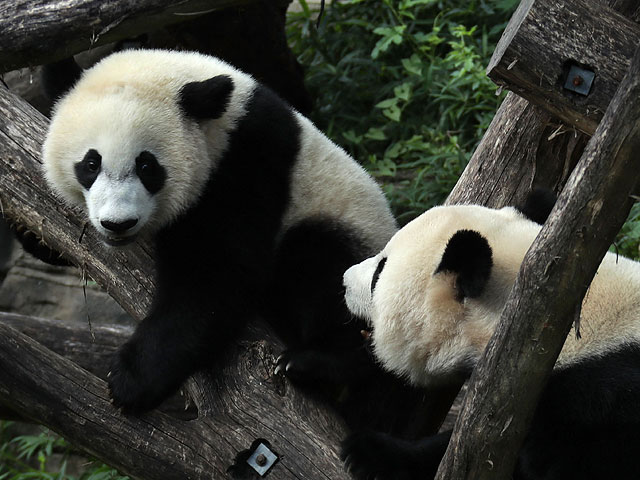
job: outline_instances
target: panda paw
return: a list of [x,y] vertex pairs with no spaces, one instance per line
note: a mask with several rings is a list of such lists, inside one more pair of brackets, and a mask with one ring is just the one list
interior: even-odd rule
[[323,372],[326,372],[325,363],[320,352],[309,350],[287,350],[278,357],[275,372],[276,375],[283,374],[294,382],[303,383],[317,380],[323,377]]
[[355,480],[408,480],[416,478],[427,478],[416,464],[416,460],[407,446],[408,442],[396,439],[383,433],[368,431],[353,433],[342,442],[341,458],[345,463],[345,469]]
[[142,356],[138,354],[136,342],[128,342],[118,351],[112,362],[110,371],[107,378],[112,404],[126,414],[138,414],[155,408],[170,394],[171,386],[167,383],[167,378],[162,376],[159,371],[152,368],[147,368],[143,365]]

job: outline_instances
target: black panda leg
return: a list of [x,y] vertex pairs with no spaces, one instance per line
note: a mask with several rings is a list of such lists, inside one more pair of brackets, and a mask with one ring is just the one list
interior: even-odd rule
[[342,278],[345,269],[365,258],[368,253],[356,236],[336,222],[325,220],[307,220],[288,230],[278,248],[270,297],[272,323],[287,343],[290,349],[280,357],[279,370],[292,378],[301,381],[329,380],[342,381],[361,374],[374,367],[366,347],[366,343],[360,332],[365,325],[350,315],[345,305]]
[[336,408],[352,429],[372,428],[411,438],[420,437],[431,431],[428,418],[423,418],[427,400],[422,390],[407,385],[400,379],[382,370],[375,361],[361,332],[366,324],[350,314],[344,301],[343,274],[346,269],[374,253],[365,248],[354,234],[340,224],[324,220],[307,220],[290,229],[281,241],[277,252],[270,298],[270,319],[289,348],[280,358],[278,366],[281,372],[310,394],[319,396]]
[[384,433],[363,431],[351,435],[343,442],[341,456],[345,463],[345,468],[356,480],[367,480],[373,478],[383,480],[395,480],[432,479],[435,475],[440,462],[446,450],[452,431],[445,432],[414,441],[398,439]]

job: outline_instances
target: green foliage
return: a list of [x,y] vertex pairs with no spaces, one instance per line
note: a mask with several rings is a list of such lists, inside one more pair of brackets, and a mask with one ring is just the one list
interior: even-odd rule
[[640,203],[635,203],[626,221],[617,237],[614,245],[611,249],[611,251],[619,253],[621,255],[636,259],[640,259]]
[[[37,435],[12,436],[12,422],[0,421],[0,480],[25,480],[29,479],[48,480],[128,480],[129,477],[122,476],[115,470],[97,461],[88,461],[84,472],[78,477],[67,473],[68,457],[73,453],[77,453],[65,440],[42,427],[42,432]],[[49,461],[54,453],[59,454],[61,458],[57,472],[51,472]]]
[[328,6],[318,30],[308,5],[302,0],[303,12],[289,15],[288,34],[292,48],[305,68],[307,86],[318,101],[311,119],[334,140],[342,145],[381,181],[401,222],[407,221],[427,208],[442,202],[455,183],[492,118],[501,99],[493,83],[486,77],[485,69],[494,47],[517,0],[490,1],[486,0],[345,0]]

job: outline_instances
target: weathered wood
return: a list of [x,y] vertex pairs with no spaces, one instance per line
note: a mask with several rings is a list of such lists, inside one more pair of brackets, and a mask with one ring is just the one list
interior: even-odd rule
[[[133,331],[132,326],[114,325],[97,325],[91,328],[86,324],[78,325],[42,318],[10,313],[0,312],[0,323],[9,326],[26,335],[57,354],[62,356],[103,380],[106,380],[112,356],[121,345],[126,341]],[[183,391],[166,400],[158,410],[183,420],[190,420],[197,417],[197,410]],[[0,407],[0,418],[16,419],[16,413]]]
[[138,0],[134,2],[123,0],[114,0],[107,2],[99,0],[2,0],[0,4],[0,45],[12,47],[0,49],[0,73],[26,66],[33,66],[66,58],[74,54],[94,47],[154,30],[162,26],[188,20],[216,9],[245,4],[252,0]]
[[[523,0],[510,21],[494,53],[487,70],[489,77],[496,83],[541,106],[563,121],[589,134],[593,134],[628,67],[630,58],[640,41],[640,26],[612,9],[591,0]],[[595,72],[595,79],[587,96],[572,92],[564,88],[570,64],[578,65]]]
[[[259,437],[266,438],[283,457],[273,474],[275,478],[318,478],[337,479],[346,477],[335,451],[345,431],[333,414],[293,389],[281,377],[273,377],[274,352],[279,353],[283,347],[266,330],[248,331],[238,350],[239,360],[230,362],[222,374],[199,373],[190,388],[200,416],[196,424],[180,425],[159,414],[144,415],[139,419],[120,416],[109,403],[105,383],[4,326],[0,334],[0,402],[24,416],[47,425],[94,455],[134,476],[150,479],[187,478],[223,478],[234,457]],[[149,306],[154,287],[152,254],[145,245],[133,244],[125,250],[105,248],[91,228],[86,228],[83,213],[69,209],[49,193],[40,171],[39,154],[46,127],[46,119],[27,104],[0,85],[0,208],[6,218],[19,222],[42,237],[47,244],[65,255],[114,296],[123,307],[139,320]]]
[[[248,332],[238,349],[239,361],[215,376],[220,380],[215,385],[217,402],[207,415],[188,422],[180,421],[156,411],[138,417],[121,415],[110,403],[107,384],[70,361],[55,354],[25,335],[6,325],[0,324],[0,401],[22,415],[51,428],[84,450],[136,478],[165,480],[170,479],[228,479],[227,469],[233,465],[237,453],[247,449],[256,438],[265,438],[281,457],[271,473],[274,479],[335,479],[346,478],[335,450],[342,431],[341,425],[319,410],[310,407],[309,401],[299,394],[291,391],[283,379],[272,375],[275,358],[270,344],[264,341],[264,332]],[[309,417],[295,414],[306,410],[317,413]]]
[[561,349],[572,323],[579,315],[582,299],[608,247],[627,216],[632,204],[630,195],[640,178],[636,154],[640,145],[640,47],[634,56],[630,67],[600,124],[558,200],[556,207],[526,256],[504,310],[498,327],[471,378],[469,388],[448,449],[436,477],[440,479],[511,479],[520,446],[525,436],[540,393]]
[[534,186],[544,186],[559,191],[579,158],[587,138],[581,133],[566,128],[541,108],[534,105],[510,92],[501,105],[466,168],[447,199],[446,204],[479,204],[496,208],[520,203]]

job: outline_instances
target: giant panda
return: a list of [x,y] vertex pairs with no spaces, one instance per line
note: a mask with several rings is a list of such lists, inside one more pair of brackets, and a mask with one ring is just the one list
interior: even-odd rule
[[313,124],[249,75],[216,58],[196,53],[155,50],[126,50],[107,57],[83,73],[73,88],[56,103],[43,147],[43,168],[47,182],[62,200],[85,211],[89,221],[107,245],[120,249],[141,237],[154,242],[158,285],[150,312],[115,357],[108,382],[114,404],[126,412],[138,413],[155,407],[197,369],[217,361],[248,319],[261,315],[269,317],[288,340],[289,349],[280,359],[281,370],[288,375],[355,375],[355,365],[366,364],[359,325],[351,320],[342,300],[342,274],[348,266],[378,251],[398,229],[382,191],[364,169],[320,132]]
[[[350,311],[367,321],[371,330],[372,347],[382,366],[416,385],[428,387],[466,379],[482,354],[496,326],[525,254],[542,227],[514,207],[494,209],[474,205],[434,207],[402,228],[378,254],[348,269],[344,274],[345,299]],[[584,300],[580,324],[581,339],[569,334],[538,405],[531,428],[520,452],[514,479],[640,479],[640,462],[636,456],[640,450],[640,263],[607,252]],[[433,478],[451,437],[450,430],[409,443],[381,432],[361,431],[351,435],[343,444],[342,457],[356,479],[396,479]],[[544,216],[525,208],[533,218],[544,220]]]

